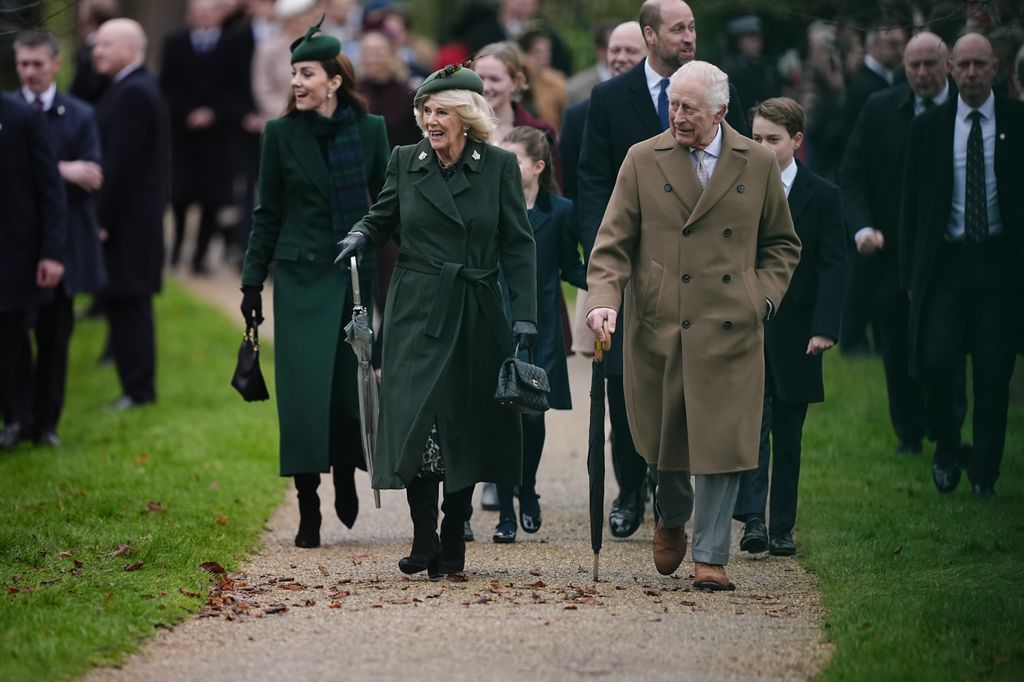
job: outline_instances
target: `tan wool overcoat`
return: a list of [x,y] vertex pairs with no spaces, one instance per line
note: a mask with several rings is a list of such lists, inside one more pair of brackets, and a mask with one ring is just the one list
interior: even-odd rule
[[678,144],[670,131],[632,146],[622,165],[591,255],[588,272],[589,308],[620,308],[624,298],[624,385],[629,423],[638,451],[661,470],[709,474],[735,472],[756,467],[764,386],[763,322],[771,304],[777,310],[799,259],[800,249],[774,155],[722,122],[722,153],[706,188],[702,192],[687,148]]

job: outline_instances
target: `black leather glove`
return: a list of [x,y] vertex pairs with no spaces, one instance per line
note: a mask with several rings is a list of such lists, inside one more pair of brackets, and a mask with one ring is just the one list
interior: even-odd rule
[[246,285],[241,288],[243,295],[242,302],[240,308],[244,319],[247,325],[257,326],[263,322],[262,309],[262,300],[260,288],[252,285]]
[[367,236],[358,232],[349,232],[342,240],[337,243],[340,249],[339,256],[335,259],[335,263],[341,263],[347,268],[349,265],[351,256],[355,255],[360,261],[367,242]]
[[526,350],[532,347],[538,335],[537,327],[533,322],[519,320],[513,322],[512,329],[513,340],[520,350]]

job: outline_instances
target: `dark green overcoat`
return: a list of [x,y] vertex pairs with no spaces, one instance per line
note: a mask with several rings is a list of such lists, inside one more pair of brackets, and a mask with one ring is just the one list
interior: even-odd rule
[[[334,263],[339,237],[332,226],[329,170],[318,142],[299,117],[291,116],[269,121],[263,136],[259,186],[260,202],[256,207],[242,274],[242,285],[262,285],[273,262],[276,392],[280,429],[281,476],[328,471],[333,453],[335,462],[361,457],[357,435],[358,406],[355,355],[345,342],[343,328],[351,314],[350,271]],[[389,149],[383,117],[367,114],[358,117],[368,191],[375,198],[383,183]]]
[[519,415],[499,406],[493,399],[500,364],[514,350],[497,277],[499,262],[507,279],[513,320],[536,322],[535,246],[526,210],[516,156],[494,146],[468,140],[461,169],[446,183],[428,141],[396,148],[389,160],[385,185],[369,214],[353,228],[380,244],[398,230],[401,252],[386,302],[384,318],[380,424],[374,466],[374,488],[403,488],[419,471],[428,433],[436,419],[445,474],[445,490],[457,490],[483,480],[518,485],[522,474],[521,421]]

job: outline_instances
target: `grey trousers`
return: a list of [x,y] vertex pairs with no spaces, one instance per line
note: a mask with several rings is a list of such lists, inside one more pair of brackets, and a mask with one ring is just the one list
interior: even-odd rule
[[675,471],[658,471],[654,465],[648,465],[650,475],[657,485],[656,502],[665,526],[670,528],[684,525],[693,514],[693,534],[692,557],[695,562],[723,565],[728,563],[730,551],[732,515],[739,489],[740,473],[696,475],[692,485],[689,472]]

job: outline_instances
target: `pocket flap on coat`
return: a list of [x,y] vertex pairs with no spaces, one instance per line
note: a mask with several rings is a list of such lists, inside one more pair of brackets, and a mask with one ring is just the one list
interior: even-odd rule
[[300,256],[300,247],[291,245],[280,243],[276,245],[273,257],[274,260],[291,261],[298,261]]

